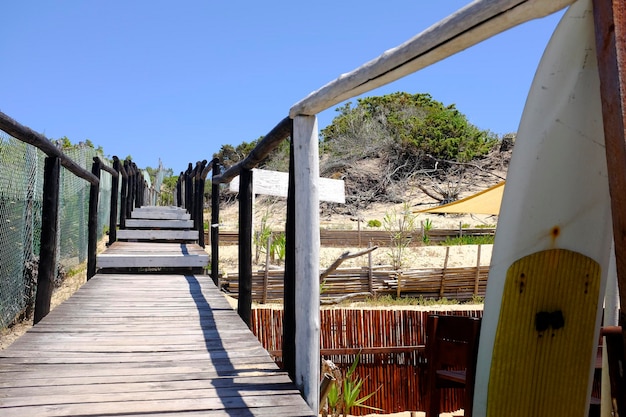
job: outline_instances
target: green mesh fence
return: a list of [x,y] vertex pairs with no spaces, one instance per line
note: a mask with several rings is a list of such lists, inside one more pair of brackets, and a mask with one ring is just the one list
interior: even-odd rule
[[[19,141],[0,131],[0,327],[5,328],[21,315],[28,314],[35,292],[41,229],[41,212],[43,188],[43,171],[45,155],[35,147]],[[59,277],[65,272],[87,259],[89,183],[62,168],[58,231],[59,241],[57,260]],[[104,170],[101,175],[98,216],[98,230],[100,238],[107,230],[109,220],[112,178]],[[91,146],[78,145],[63,152],[85,169],[91,171],[93,158],[98,153]]]

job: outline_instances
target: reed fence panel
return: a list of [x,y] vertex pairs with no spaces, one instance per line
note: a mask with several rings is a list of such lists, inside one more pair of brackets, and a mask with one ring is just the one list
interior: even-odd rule
[[[434,312],[405,309],[356,309],[332,308],[320,310],[320,353],[323,359],[330,359],[345,373],[358,355],[360,360],[355,372],[363,380],[362,395],[372,392],[377,392],[366,404],[389,413],[407,411],[425,411],[425,337],[427,316]],[[282,309],[259,308],[252,311],[252,330],[266,349],[272,354],[277,363],[281,365],[282,329]],[[459,390],[445,390],[442,401],[443,409],[449,411],[458,410],[461,406],[461,399]],[[451,311],[438,314],[450,314],[482,317],[482,309],[468,311]],[[367,414],[368,409],[352,409],[352,414],[357,415]]]
[[[374,295],[393,294],[397,297],[418,297],[439,299],[444,298],[465,301],[485,296],[489,266],[471,267],[431,268],[397,271],[388,269],[372,268],[370,273],[369,267],[349,268],[339,268],[326,277],[321,285],[321,299],[329,299],[359,293],[370,293]],[[279,301],[283,299],[284,281],[284,269],[271,269],[255,271],[252,276],[252,300],[261,304],[270,301]],[[238,273],[230,273],[226,276],[220,278],[220,288],[235,298],[238,293]],[[267,272],[267,286],[265,277]]]

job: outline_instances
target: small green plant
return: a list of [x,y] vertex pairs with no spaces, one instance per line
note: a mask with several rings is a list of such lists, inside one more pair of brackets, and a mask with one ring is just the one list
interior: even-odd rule
[[260,230],[255,233],[253,239],[256,250],[255,260],[258,264],[261,251],[265,254],[268,249],[268,240],[272,233],[271,228],[269,224],[270,211],[268,209],[261,219],[260,226]]
[[378,220],[376,219],[372,219],[367,222],[367,226],[371,228],[377,228],[381,227],[382,223]]
[[284,261],[286,253],[286,236],[283,232],[279,234],[274,236],[271,242],[270,249],[270,256],[273,260],[277,257],[279,261]]
[[320,294],[324,294],[328,289],[327,281],[325,280],[323,280],[320,284]]
[[423,230],[422,240],[424,244],[429,244],[430,240],[428,232],[432,231],[433,225],[431,220],[427,218],[422,222],[422,226]]
[[413,215],[409,204],[404,202],[402,209],[399,213],[395,210],[391,212],[387,212],[383,220],[384,229],[390,233],[390,250],[388,254],[391,260],[392,266],[396,270],[401,268],[405,261],[404,257],[405,251],[411,242],[413,233],[415,230],[416,215]]
[[474,294],[473,294],[472,298],[469,300],[464,303],[466,304],[484,304],[484,298],[485,297]]
[[325,415],[328,415],[333,417],[348,416],[352,408],[359,407],[377,411],[385,411],[365,404],[365,402],[376,394],[380,388],[373,392],[360,397],[364,380],[354,374],[359,361],[360,353],[359,353],[348,370],[341,383],[335,382],[331,387],[327,397],[328,411]]

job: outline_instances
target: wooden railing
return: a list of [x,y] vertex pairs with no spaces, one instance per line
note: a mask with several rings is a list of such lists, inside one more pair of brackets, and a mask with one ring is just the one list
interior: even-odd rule
[[105,171],[114,178],[110,205],[109,244],[116,240],[118,194],[117,183],[121,170],[123,174],[121,200],[122,213],[129,216],[132,208],[142,205],[146,184],[140,172],[131,161],[125,161],[123,169],[114,156],[114,166],[110,167],[94,156],[91,173],[83,168],[65,154],[46,137],[19,123],[0,111],[0,129],[16,139],[36,147],[47,155],[44,166],[42,216],[39,261],[34,313],[34,324],[38,322],[49,313],[52,293],[57,272],[56,253],[59,243],[57,229],[59,218],[60,177],[62,166],[75,175],[89,182],[90,186],[88,225],[87,280],[96,274],[96,254],[98,235],[97,225],[98,221],[98,203],[100,191],[100,172]]

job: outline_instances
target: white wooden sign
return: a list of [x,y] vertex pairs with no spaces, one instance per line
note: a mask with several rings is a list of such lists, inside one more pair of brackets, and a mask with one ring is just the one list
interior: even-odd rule
[[[288,191],[289,176],[288,173],[275,171],[257,169],[253,169],[253,194],[271,195],[282,197],[287,197]],[[318,180],[319,196],[320,201],[334,202],[345,204],[345,188],[344,181],[320,177]],[[239,192],[239,175],[230,182],[229,190],[232,192]]]

